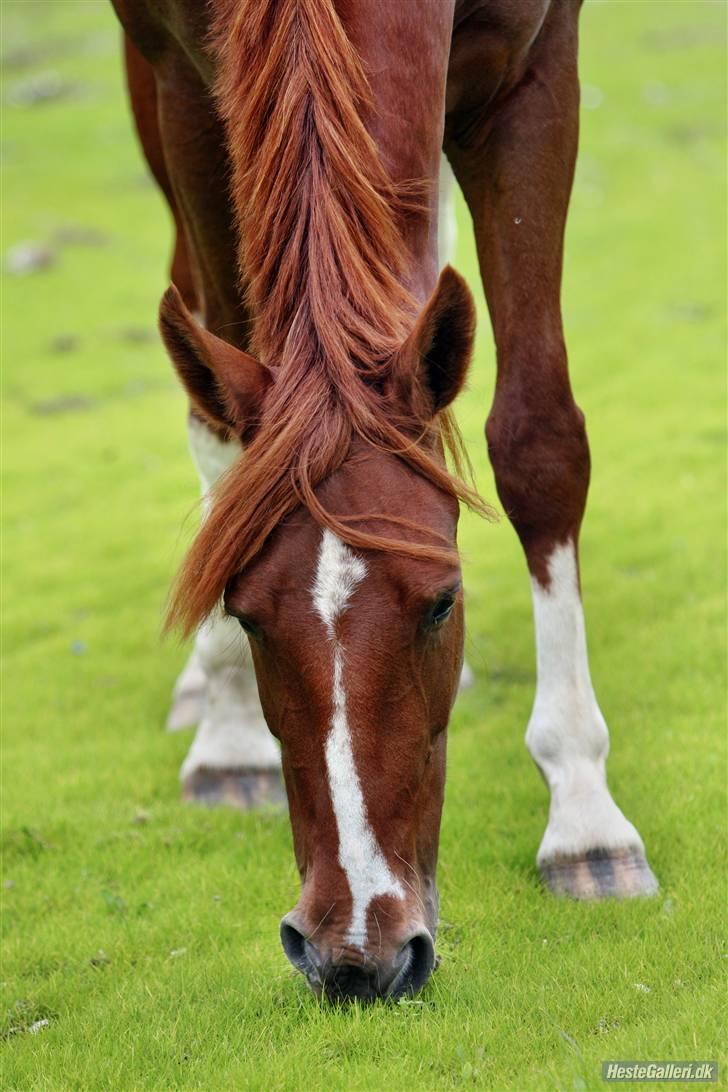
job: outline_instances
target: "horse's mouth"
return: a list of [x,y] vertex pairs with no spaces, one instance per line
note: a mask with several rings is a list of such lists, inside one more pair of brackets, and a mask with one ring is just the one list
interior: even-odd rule
[[402,997],[415,995],[429,979],[436,962],[433,940],[428,930],[422,926],[403,944],[390,964],[370,958],[337,959],[324,958],[310,939],[306,938],[289,915],[281,922],[281,938],[285,953],[293,966],[303,974],[315,995],[333,1003],[340,1003],[355,1000],[365,1003],[381,1000],[396,1000]]

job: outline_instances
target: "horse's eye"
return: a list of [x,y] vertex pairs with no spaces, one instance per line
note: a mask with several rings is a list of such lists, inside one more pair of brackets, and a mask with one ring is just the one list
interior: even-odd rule
[[246,634],[252,637],[256,637],[259,636],[259,629],[251,620],[243,616],[237,616],[236,614],[237,621]]
[[454,597],[450,595],[446,595],[439,599],[432,609],[429,620],[431,628],[436,628],[442,625],[450,615],[454,606],[455,601]]

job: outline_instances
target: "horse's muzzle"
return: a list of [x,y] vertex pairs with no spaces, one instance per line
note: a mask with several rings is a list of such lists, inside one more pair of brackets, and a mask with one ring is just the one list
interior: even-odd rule
[[356,999],[367,1002],[385,998],[395,999],[416,994],[428,980],[435,965],[434,943],[428,929],[421,927],[410,935],[398,948],[393,959],[385,960],[355,949],[345,948],[325,952],[303,933],[294,912],[283,918],[280,929],[281,940],[286,956],[295,968],[303,973],[314,992],[330,1001],[347,1001]]

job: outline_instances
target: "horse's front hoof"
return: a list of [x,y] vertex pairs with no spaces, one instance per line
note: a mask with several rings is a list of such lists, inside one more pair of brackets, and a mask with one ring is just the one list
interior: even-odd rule
[[540,863],[540,871],[546,885],[554,894],[589,901],[611,898],[647,897],[658,893],[659,885],[643,853],[635,849],[594,849],[580,855],[556,857],[549,861]]
[[210,807],[226,805],[242,811],[246,811],[264,806],[286,807],[286,795],[281,771],[276,769],[260,770],[242,768],[220,769],[209,767],[199,767],[185,777],[182,783],[182,800]]

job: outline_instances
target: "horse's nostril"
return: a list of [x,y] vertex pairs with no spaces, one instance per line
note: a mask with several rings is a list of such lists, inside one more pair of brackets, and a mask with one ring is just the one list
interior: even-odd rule
[[281,943],[288,959],[295,968],[308,976],[314,969],[309,952],[311,947],[307,942],[304,935],[293,923],[289,915],[281,921],[280,930]]
[[434,945],[429,932],[423,930],[413,936],[401,950],[402,968],[390,987],[389,996],[393,998],[416,994],[425,984],[432,973],[435,963],[435,956]]

